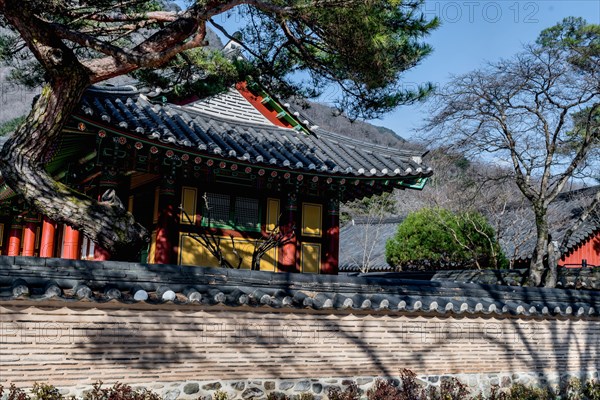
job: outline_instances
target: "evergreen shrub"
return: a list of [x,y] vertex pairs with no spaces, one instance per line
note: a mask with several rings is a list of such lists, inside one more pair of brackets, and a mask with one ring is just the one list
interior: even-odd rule
[[396,235],[389,239],[386,244],[386,260],[392,266],[400,270],[419,269],[458,269],[481,268],[501,268],[507,265],[507,261],[496,239],[496,234],[494,230],[484,217],[479,212],[468,212],[454,213],[448,210],[439,208],[426,208],[410,214],[398,227]]

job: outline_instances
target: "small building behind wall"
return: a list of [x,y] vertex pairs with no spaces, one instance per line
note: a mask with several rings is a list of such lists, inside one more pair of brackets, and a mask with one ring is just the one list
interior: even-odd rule
[[[53,153],[48,155],[47,169],[59,180],[95,198],[122,204],[152,233],[152,243],[142,254],[131,254],[131,260],[151,263],[218,266],[218,260],[194,239],[200,229],[209,232],[217,239],[230,264],[237,266],[241,256],[241,268],[249,268],[255,246],[277,228],[289,238],[287,243],[266,253],[260,264],[261,270],[335,274],[338,270],[340,202],[402,188],[421,189],[432,172],[414,152],[374,145],[342,136],[313,126],[292,109],[283,107],[260,89],[239,84],[227,92],[208,99],[198,100],[179,105],[153,101],[133,88],[94,87],[88,90]],[[35,212],[24,209],[10,188],[3,186],[0,192],[2,211],[0,218],[1,254],[105,260],[111,256],[68,226],[59,226]],[[118,196],[101,196],[111,193],[112,188]]]

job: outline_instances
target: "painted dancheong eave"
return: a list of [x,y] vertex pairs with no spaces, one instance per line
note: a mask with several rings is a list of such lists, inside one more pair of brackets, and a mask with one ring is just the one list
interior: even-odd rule
[[[62,141],[51,156],[53,173],[56,177],[97,199],[107,190],[114,190],[123,204],[151,232],[152,242],[136,259],[157,263],[215,266],[215,257],[204,250],[193,238],[198,229],[209,230],[222,245],[227,254],[244,254],[240,263],[227,259],[232,265],[247,269],[254,247],[268,236],[267,226],[276,227],[290,236],[287,242],[265,255],[260,269],[276,271],[337,274],[339,261],[339,202],[402,188],[422,189],[432,171],[421,163],[420,156],[409,151],[378,146],[347,138],[303,122],[262,91],[255,93],[244,84],[240,84],[225,94],[183,105],[150,102],[146,96],[132,88],[90,88],[83,97],[79,109],[65,128]],[[58,225],[32,212],[29,222],[12,215],[0,216],[3,254],[108,260],[111,255],[68,226]],[[214,202],[224,201],[227,214],[208,224],[201,198],[210,193]],[[231,112],[231,107],[243,103],[247,122]],[[180,205],[191,218],[188,222],[180,211]],[[277,203],[278,217],[270,208]],[[0,195],[10,198],[10,190]]]

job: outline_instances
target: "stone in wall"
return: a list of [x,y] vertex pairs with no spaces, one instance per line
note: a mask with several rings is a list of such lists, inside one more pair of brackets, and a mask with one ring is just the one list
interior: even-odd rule
[[[262,380],[258,379],[247,380],[179,382],[157,383],[150,385],[138,385],[151,389],[160,395],[166,400],[213,400],[215,392],[220,391],[226,393],[229,400],[265,400],[271,393],[275,399],[287,397],[292,398],[304,393],[312,394],[315,400],[326,400],[328,389],[332,387],[336,387],[342,390],[354,382],[359,388],[364,400],[368,391],[380,377],[365,376],[352,378],[294,379],[275,380],[271,379]],[[453,378],[457,379],[467,386],[473,395],[480,393],[489,395],[492,384],[506,389],[516,383],[532,386],[549,386],[554,389],[569,379],[576,378],[583,381],[598,380],[598,371],[591,371],[580,374],[572,373],[546,375],[530,372],[490,374],[464,374],[420,375],[416,377],[419,383],[426,389],[430,387],[439,387],[446,380]],[[85,387],[75,387],[73,388],[61,388],[61,393],[67,397],[73,396],[80,399],[89,388]],[[396,384],[400,384],[400,376],[384,378],[394,380]],[[7,400],[6,392],[0,400]]]

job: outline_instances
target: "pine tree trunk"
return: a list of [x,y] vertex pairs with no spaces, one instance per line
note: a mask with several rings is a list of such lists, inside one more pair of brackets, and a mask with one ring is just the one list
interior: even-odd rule
[[67,224],[79,230],[86,236],[110,252],[113,259],[130,259],[135,255],[143,243],[148,242],[148,234],[145,228],[135,222],[133,216],[124,209],[100,203],[56,181],[46,172],[42,161],[53,143],[58,139],[63,127],[73,111],[89,83],[88,72],[78,64],[62,68],[61,74],[55,74],[51,83],[47,84],[24,122],[5,144],[0,152],[0,171],[7,184],[31,206],[42,214],[58,222]]

